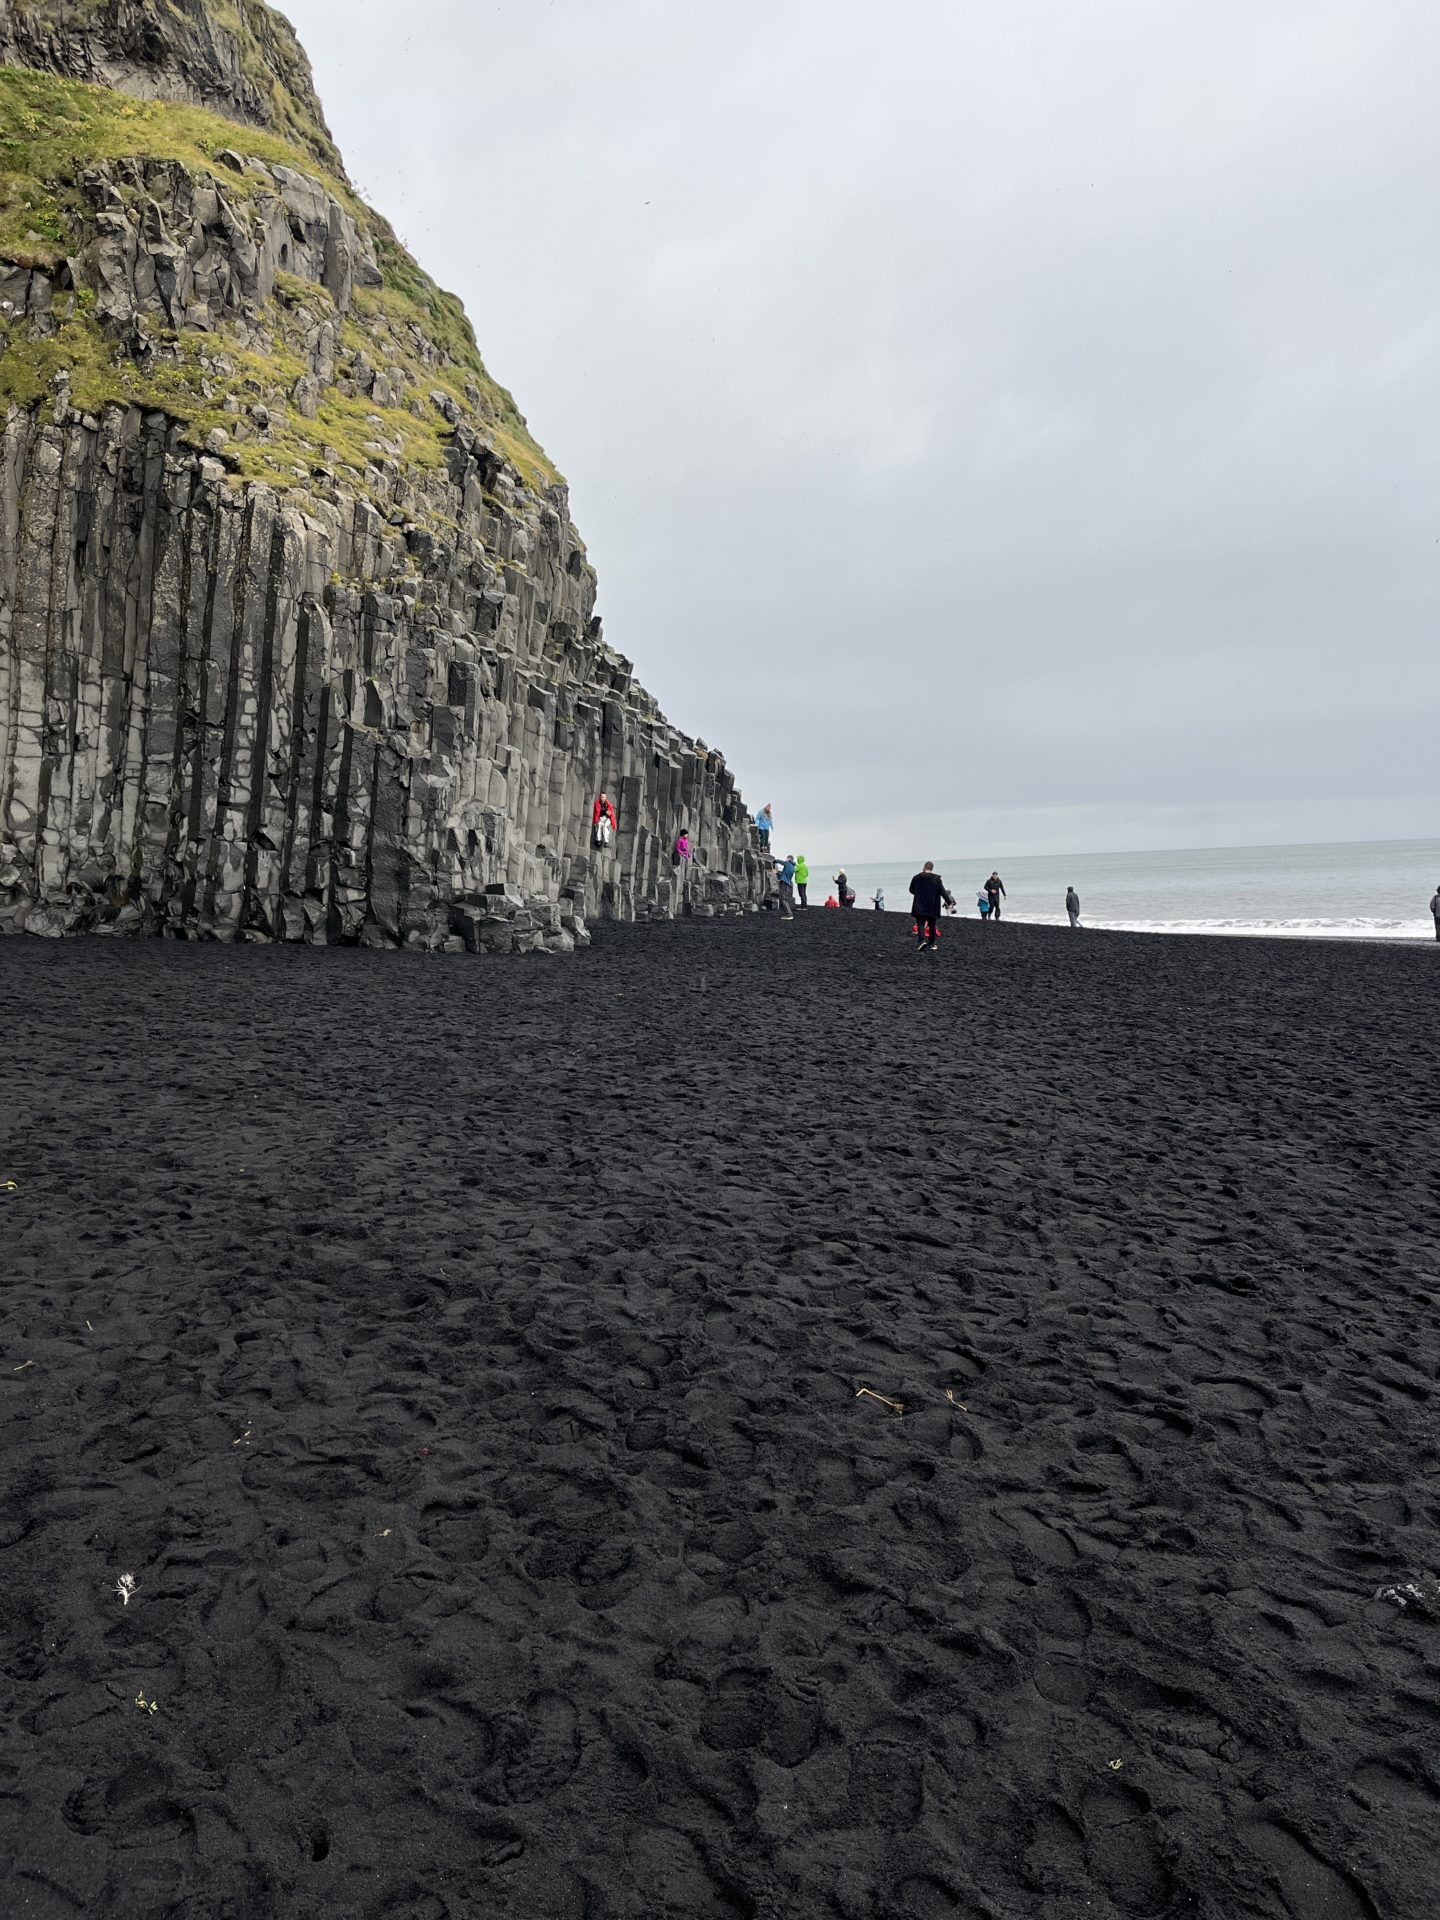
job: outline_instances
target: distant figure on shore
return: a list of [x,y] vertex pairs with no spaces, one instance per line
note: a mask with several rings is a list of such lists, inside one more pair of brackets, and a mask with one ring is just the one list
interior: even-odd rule
[[990,901],[988,893],[983,890],[977,896],[977,906],[983,922],[988,922],[990,915]]
[[824,904],[826,908],[838,908],[840,903],[833,894],[828,896]]
[[914,927],[917,937],[917,952],[938,952],[942,903],[953,900],[939,874],[935,872],[933,862],[927,861],[920,872],[913,876],[909,886],[914,916]]
[[677,836],[674,849],[676,860],[680,862],[689,862],[692,857],[692,849],[687,829],[683,825]]
[[1430,902],[1430,910],[1435,921],[1436,940],[1440,942],[1440,883],[1437,883],[1437,889]]
[[885,897],[883,887],[877,887],[876,891],[873,897],[873,908],[877,911],[884,911],[885,907]]
[[833,879],[833,884],[836,886],[839,898],[839,905],[843,908],[853,908],[856,896],[849,886],[848,878],[843,868]]
[[1065,897],[1065,906],[1069,919],[1071,929],[1079,928],[1080,899],[1072,884],[1067,889]]
[[1000,900],[1005,894],[1005,888],[996,870],[985,883],[985,891],[990,901],[990,919],[994,922],[998,922],[1001,916]]
[[765,803],[756,817],[755,823],[759,836],[762,851],[768,852],[771,832],[773,831],[773,817],[770,803]]
[[605,793],[601,792],[595,800],[592,815],[592,821],[595,846],[604,848],[609,846],[618,826],[617,818],[614,807]]
[[796,859],[794,880],[801,909],[808,909],[807,891],[809,876],[809,868],[805,857],[802,852]]
[[785,920],[794,920],[794,900],[793,887],[797,865],[794,855],[787,855],[778,870],[779,903],[780,919]]

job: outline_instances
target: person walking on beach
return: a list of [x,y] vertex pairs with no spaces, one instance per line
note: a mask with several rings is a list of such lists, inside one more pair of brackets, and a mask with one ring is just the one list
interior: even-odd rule
[[803,910],[808,908],[807,892],[809,876],[809,870],[806,858],[802,853],[796,858],[794,880],[798,895],[799,907]]
[[935,872],[933,862],[927,861],[920,872],[913,876],[908,889],[911,893],[918,952],[938,952],[942,903],[952,899],[939,874]]
[[1436,891],[1429,904],[1435,923],[1436,940],[1440,942],[1440,883],[1437,883]]
[[988,923],[990,916],[990,899],[987,891],[981,890],[977,896],[977,905],[983,923]]
[[848,878],[843,868],[833,879],[839,898],[839,903],[842,908],[853,908],[856,896],[849,886]]
[[617,829],[618,824],[614,806],[602,791],[595,800],[592,812],[592,822],[595,846],[602,848],[608,848]]
[[1072,884],[1067,889],[1065,897],[1065,906],[1069,919],[1071,929],[1078,929],[1080,924],[1079,920],[1080,904],[1079,897]]
[[794,920],[794,900],[793,887],[797,865],[794,855],[790,855],[780,864],[777,875],[779,892],[779,911],[781,920]]
[[756,817],[755,823],[759,836],[762,851],[768,852],[773,825],[772,811],[770,803],[765,803]]
[[1001,916],[1000,901],[1006,890],[996,870],[985,883],[985,890],[990,902],[990,918],[992,922],[998,922]]
[[877,887],[876,891],[873,897],[873,907],[875,911],[884,911],[885,907],[885,897],[883,887]]

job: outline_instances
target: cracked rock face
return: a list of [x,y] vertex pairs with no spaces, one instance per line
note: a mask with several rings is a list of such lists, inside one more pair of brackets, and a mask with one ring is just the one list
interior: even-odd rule
[[115,169],[95,168],[83,182],[94,209],[93,239],[81,258],[78,278],[96,290],[96,313],[102,321],[125,323],[138,313],[174,330],[215,328],[250,316],[260,325],[282,272],[323,287],[340,319],[349,313],[354,285],[378,286],[382,279],[369,243],[339,200],[316,181],[284,167],[237,159],[236,171],[265,184],[240,204],[226,195],[224,180],[196,180],[181,164],[162,160],[137,161]]
[[[0,439],[0,929],[50,936],[77,931],[420,945],[478,952],[568,951],[587,942],[586,920],[745,911],[767,892],[769,868],[722,757],[671,728],[600,633],[594,580],[560,483],[463,337],[438,291],[415,307],[400,298],[419,274],[337,171],[246,154],[240,125],[204,169],[154,151],[80,166],[62,188],[75,242],[62,258],[0,257],[0,340],[16,365],[44,366],[44,392],[5,408]],[[311,108],[310,151],[328,141],[302,57],[265,7],[243,0],[244,50],[197,0],[161,9],[41,0],[0,8],[2,59],[120,85],[144,97],[222,102],[230,119],[274,124],[255,47],[280,50],[285,99]],[[613,844],[593,844],[592,803],[603,789],[619,811]],[[164,17],[159,42],[146,42],[140,18]],[[69,340],[86,342],[86,363],[66,364]],[[697,857],[676,860],[682,825]]]

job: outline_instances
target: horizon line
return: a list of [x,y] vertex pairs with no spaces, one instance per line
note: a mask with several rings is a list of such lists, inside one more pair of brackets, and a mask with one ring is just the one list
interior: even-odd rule
[[[1285,842],[1235,843],[1173,847],[1086,849],[1072,855],[1076,859],[1173,854],[1195,852],[1300,850],[1321,847],[1356,847],[1440,845],[1440,834],[1433,836],[1376,839]],[[1000,854],[1006,859],[1056,859],[1073,857],[1068,853],[1032,853]],[[877,865],[899,856],[883,856],[879,858],[856,861],[855,865]],[[957,852],[955,859],[970,859],[972,855]]]

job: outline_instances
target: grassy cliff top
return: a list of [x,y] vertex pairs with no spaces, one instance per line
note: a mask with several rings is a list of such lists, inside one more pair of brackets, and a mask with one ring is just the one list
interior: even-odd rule
[[[0,250],[15,258],[25,211],[47,212],[55,233],[47,264],[57,264],[78,237],[79,181],[86,168],[125,158],[174,160],[193,172],[214,172],[216,154],[228,149],[250,159],[287,166],[324,182],[364,225],[373,227],[379,219],[357,199],[346,182],[318,165],[313,155],[281,137],[252,125],[233,122],[200,107],[134,98],[111,89],[24,68],[0,67]],[[260,178],[224,172],[226,192],[240,196],[256,190]]]
[[[264,173],[217,166],[216,155],[226,150],[267,166],[282,165],[319,180],[343,203],[372,242],[384,282],[378,290],[358,290],[344,331],[348,346],[408,372],[424,394],[438,387],[468,415],[467,385],[481,393],[479,428],[533,487],[552,485],[561,477],[531,435],[512,397],[487,371],[460,300],[442,290],[403,248],[386,221],[358,199],[343,176],[318,164],[314,154],[271,131],[190,105],[142,99],[50,73],[0,66],[0,258],[53,271],[79,251],[89,214],[81,183],[88,168],[126,160],[167,161],[215,179],[234,201],[267,189]],[[88,410],[113,399],[160,407],[192,427],[197,440],[215,424],[231,424],[217,415],[203,377],[206,355],[221,352],[246,364],[247,378],[236,391],[274,407],[276,390],[288,391],[300,370],[279,344],[270,357],[226,345],[222,335],[156,336],[165,364],[164,380],[118,353],[86,310],[84,292],[56,338],[32,338],[13,328],[0,364],[0,401],[33,405],[73,353],[72,397]],[[267,447],[286,446],[278,460],[256,444],[231,456],[241,472],[261,466],[267,479],[294,485],[293,467],[333,463],[363,469],[374,433],[371,404],[328,395],[317,419],[276,421]],[[445,425],[397,409],[385,414],[383,438],[399,444],[406,463],[437,466],[444,458]],[[286,292],[289,304],[321,309],[330,297],[319,287],[296,281]],[[415,350],[411,326],[441,349],[444,365],[428,368]],[[284,301],[277,301],[277,332],[284,338]]]
[[200,100],[233,119],[254,123],[275,132],[337,175],[344,170],[316,94],[309,62],[287,18],[260,0],[155,0],[139,7],[122,0],[11,0],[10,52],[19,64],[50,70],[69,78],[98,79],[143,72],[147,83],[142,90],[162,98]]

